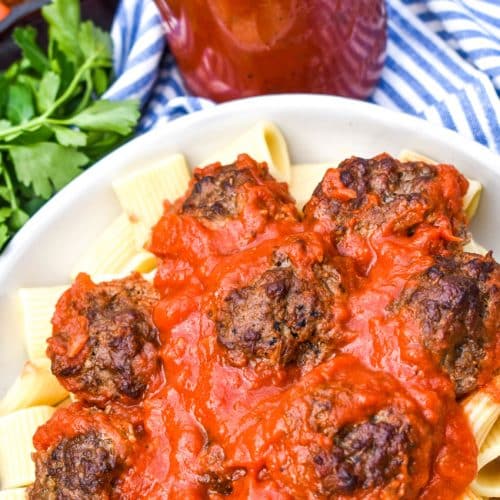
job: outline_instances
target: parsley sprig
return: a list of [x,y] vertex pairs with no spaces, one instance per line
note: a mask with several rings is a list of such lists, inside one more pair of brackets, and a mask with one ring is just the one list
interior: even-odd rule
[[37,31],[29,26],[15,29],[13,37],[22,52],[22,58],[0,74],[0,250],[13,235],[43,203],[96,160],[125,141],[133,131],[139,117],[138,102],[134,100],[122,101],[109,101],[100,98],[109,86],[112,75],[112,46],[110,36],[89,21],[81,22],[79,0],[55,0],[41,10],[48,25],[48,42],[46,51],[37,44]]

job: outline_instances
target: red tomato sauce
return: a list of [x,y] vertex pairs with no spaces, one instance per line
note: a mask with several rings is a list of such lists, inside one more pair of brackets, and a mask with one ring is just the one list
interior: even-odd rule
[[[305,222],[288,204],[292,202],[280,183],[247,188],[245,208],[238,216],[221,224],[180,213],[186,197],[165,208],[165,213],[153,230],[150,249],[162,259],[154,282],[162,297],[154,311],[154,321],[160,332],[162,369],[155,374],[142,400],[135,405],[109,404],[120,418],[142,425],[128,468],[115,487],[120,498],[244,498],[267,499],[311,498],[396,498],[457,499],[475,476],[477,451],[471,431],[456,399],[452,383],[416,339],[411,326],[399,314],[390,314],[390,304],[397,298],[410,276],[429,267],[434,251],[446,252],[446,242],[455,239],[447,216],[433,224],[422,223],[414,234],[403,236],[384,228],[359,242],[350,234],[344,257],[334,248],[323,225]],[[258,362],[229,363],[227,349],[217,340],[218,312],[231,290],[255,281],[267,268],[278,250],[286,253],[289,264],[313,281],[314,276],[306,273],[325,260],[340,271],[341,284],[330,309],[337,333],[326,356],[309,364]],[[328,488],[334,461],[343,459],[329,454],[334,444],[346,454],[351,444],[369,434],[376,443],[386,438],[376,433],[379,422],[389,434],[397,428],[402,437],[387,455],[374,457],[388,470],[399,467],[397,477],[371,478],[365,488],[339,490],[333,495]],[[466,181],[453,168],[444,167],[431,195],[441,213],[445,202],[459,212]],[[55,437],[39,430],[34,441],[37,449],[46,448]],[[79,425],[78,408],[61,417],[71,426]],[[248,158],[240,155],[241,165],[252,165]],[[368,260],[360,247],[370,246]],[[344,187],[339,197],[351,196]],[[343,469],[336,466],[338,482]]]

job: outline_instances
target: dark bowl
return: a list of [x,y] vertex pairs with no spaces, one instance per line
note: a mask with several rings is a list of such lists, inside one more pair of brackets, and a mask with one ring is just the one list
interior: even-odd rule
[[[13,29],[18,26],[30,25],[35,27],[39,33],[39,39],[41,43],[45,43],[46,37],[46,25],[41,15],[40,8],[51,1],[49,0],[31,0],[13,7],[9,15],[2,21],[0,21],[0,69],[4,69],[19,57],[20,53],[17,47],[13,42],[11,37]],[[92,20],[98,25],[104,29],[109,30],[111,25],[115,10],[119,0],[81,0],[82,18]]]

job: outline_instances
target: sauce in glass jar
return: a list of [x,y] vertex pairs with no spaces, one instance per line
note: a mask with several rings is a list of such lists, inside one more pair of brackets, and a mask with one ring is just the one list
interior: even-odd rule
[[165,20],[169,44],[180,68],[187,87],[193,94],[221,101],[261,94],[289,92],[325,93],[366,99],[372,92],[379,78],[384,63],[386,43],[386,12],[384,0],[156,0]]

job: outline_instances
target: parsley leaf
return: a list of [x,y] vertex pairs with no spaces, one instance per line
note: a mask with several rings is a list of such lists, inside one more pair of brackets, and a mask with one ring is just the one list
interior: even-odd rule
[[54,0],[53,3],[42,8],[42,14],[49,26],[49,35],[52,40],[56,41],[60,49],[64,52],[68,59],[76,64],[80,63],[82,56],[79,44],[79,38],[78,36],[80,24],[80,6],[78,1],[58,0]]
[[4,223],[0,223],[0,248],[2,248],[4,244],[8,241],[10,236],[10,232],[8,226]]
[[34,116],[34,108],[31,90],[24,84],[17,83],[10,86],[8,94],[7,117],[14,125],[24,123]]
[[87,156],[71,148],[48,142],[42,142],[27,146],[13,146],[9,148],[9,153],[13,163],[18,180],[26,186],[32,186],[35,194],[45,199],[49,198],[55,190],[59,190],[82,171],[78,168],[86,164],[88,160]]
[[80,113],[68,121],[84,130],[112,131],[124,135],[129,134],[137,122],[139,115],[137,102],[131,100],[123,102],[117,102],[104,100],[97,101]]
[[79,130],[61,126],[52,126],[52,129],[59,144],[66,146],[85,146],[87,142],[87,135]]
[[48,37],[47,50],[38,44],[36,30],[29,26],[16,29],[13,35],[15,43],[21,48],[22,57],[0,75],[0,249],[46,200],[95,161],[127,140],[133,132],[139,117],[139,103],[135,101],[116,101],[98,100],[112,82],[112,45],[110,35],[88,21],[81,22],[79,0],[53,0],[41,10],[48,25]]
[[78,41],[80,49],[85,58],[90,58],[95,56],[103,58],[105,62],[109,60],[109,56],[112,52],[112,43],[110,35],[94,25],[94,24],[88,21],[81,24],[78,35]]
[[37,33],[36,29],[30,26],[20,28],[19,27],[14,30],[13,37],[16,43],[21,49],[26,60],[28,60],[33,68],[40,73],[42,73],[49,68],[49,60],[37,44],[36,39]]
[[42,79],[40,81],[37,96],[37,103],[39,112],[43,113],[49,109],[54,103],[59,89],[60,83],[60,77],[55,73],[51,71],[46,71],[43,75]]

